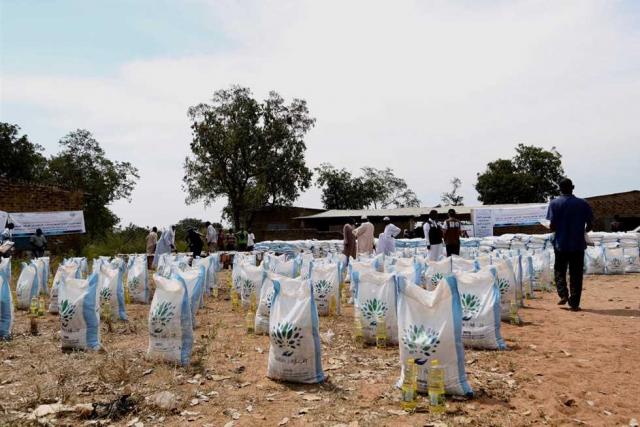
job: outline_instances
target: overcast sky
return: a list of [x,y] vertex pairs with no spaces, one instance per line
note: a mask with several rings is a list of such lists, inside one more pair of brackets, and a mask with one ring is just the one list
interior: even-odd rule
[[[511,157],[518,142],[560,150],[567,175],[574,179],[577,194],[587,196],[640,188],[640,2],[634,1],[344,1],[251,1],[141,0],[79,1],[1,0],[0,120],[17,124],[50,154],[56,153],[58,140],[72,129],[90,129],[112,159],[130,161],[139,168],[141,177],[130,203],[121,200],[112,207],[125,223],[162,226],[188,216],[218,220],[224,200],[206,209],[200,204],[186,206],[182,189],[183,162],[191,139],[187,107],[209,100],[214,91],[236,83],[250,87],[260,100],[273,89],[289,100],[294,97],[305,98],[318,124],[307,136],[307,163],[312,168],[325,161],[354,170],[367,166],[393,168],[417,194],[424,206],[434,206],[454,175],[460,177],[466,204],[478,204],[474,178],[492,159]],[[321,208],[319,190],[311,188],[296,204]]]

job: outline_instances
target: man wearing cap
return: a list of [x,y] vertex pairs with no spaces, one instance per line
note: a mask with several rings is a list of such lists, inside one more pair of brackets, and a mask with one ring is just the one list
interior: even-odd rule
[[368,219],[364,214],[361,218],[363,223],[353,231],[354,235],[357,239],[357,253],[362,254],[369,254],[373,252],[374,246],[374,226]]
[[384,232],[380,234],[378,244],[377,253],[380,254],[390,255],[394,253],[396,248],[395,245],[395,237],[402,231],[398,227],[392,224],[389,217],[384,217],[383,222],[385,226]]
[[[591,207],[584,199],[578,198],[573,195],[574,187],[570,179],[566,178],[559,182],[561,195],[550,202],[547,213],[547,218],[550,222],[550,228],[555,234],[553,243],[555,255],[554,272],[557,290],[560,299],[557,305],[564,305],[568,303],[572,311],[580,311],[580,302],[583,278],[584,254],[586,248],[585,233],[592,229],[593,215]],[[569,290],[567,286],[567,267],[569,271]]]
[[427,245],[429,252],[429,260],[434,261],[438,261],[441,255],[442,251],[443,232],[441,226],[437,222],[437,210],[431,210],[428,218],[423,227]]

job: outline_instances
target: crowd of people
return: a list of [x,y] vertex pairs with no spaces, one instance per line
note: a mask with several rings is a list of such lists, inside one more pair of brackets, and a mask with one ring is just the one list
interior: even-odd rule
[[[29,247],[32,257],[36,258],[44,256],[44,254],[47,248],[47,239],[42,230],[39,227],[29,238]],[[7,223],[0,237],[0,257],[9,257],[14,253],[13,240],[13,231],[15,227],[12,222],[7,222]]]
[[[355,259],[357,254],[368,255],[372,253],[390,255],[394,253],[396,248],[396,237],[403,231],[392,223],[389,217],[383,217],[384,230],[378,236],[377,246],[374,237],[374,226],[366,216],[362,216],[360,225],[356,223],[355,219],[349,219],[343,228],[344,255]],[[460,237],[468,237],[463,229],[461,221],[457,219],[455,209],[449,209],[447,220],[438,223],[438,214],[436,210],[431,210],[428,219],[423,224],[417,223],[412,231],[405,230],[404,237],[425,238],[429,254],[429,260],[439,260],[444,248],[446,256],[459,255],[460,251]]]
[[[252,251],[255,244],[255,234],[250,230],[246,230],[242,228],[236,232],[231,229],[224,230],[222,227],[215,227],[211,222],[207,221],[204,225],[204,233],[193,227],[186,230],[185,240],[189,252],[195,257],[200,257],[204,249],[208,252],[225,251]],[[176,251],[175,236],[176,226],[172,225],[159,235],[157,227],[152,227],[146,238],[146,250],[149,269],[154,266],[153,261],[159,255]]]

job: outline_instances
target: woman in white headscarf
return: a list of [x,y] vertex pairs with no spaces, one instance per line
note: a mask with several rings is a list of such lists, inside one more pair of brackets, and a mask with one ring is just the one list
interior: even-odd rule
[[153,264],[153,268],[157,268],[158,263],[161,255],[167,253],[169,253],[173,250],[175,250],[175,226],[172,226],[167,229],[163,230],[161,236],[156,245],[156,249]]

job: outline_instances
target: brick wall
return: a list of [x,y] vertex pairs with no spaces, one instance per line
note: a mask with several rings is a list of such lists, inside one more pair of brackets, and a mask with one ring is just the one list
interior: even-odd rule
[[625,229],[631,229],[640,224],[640,190],[585,198],[592,208],[594,213],[594,229],[598,231],[610,231],[610,225],[616,214],[620,217]]
[[[79,191],[72,191],[59,187],[39,184],[30,182],[10,180],[0,177],[0,210],[8,212],[33,212],[56,211],[82,210],[83,204],[83,193]],[[64,236],[50,236],[48,245],[51,252],[57,253],[80,249],[80,235],[66,235]],[[27,246],[26,239],[18,239],[15,244],[19,249]],[[0,227],[4,228],[4,223]]]

